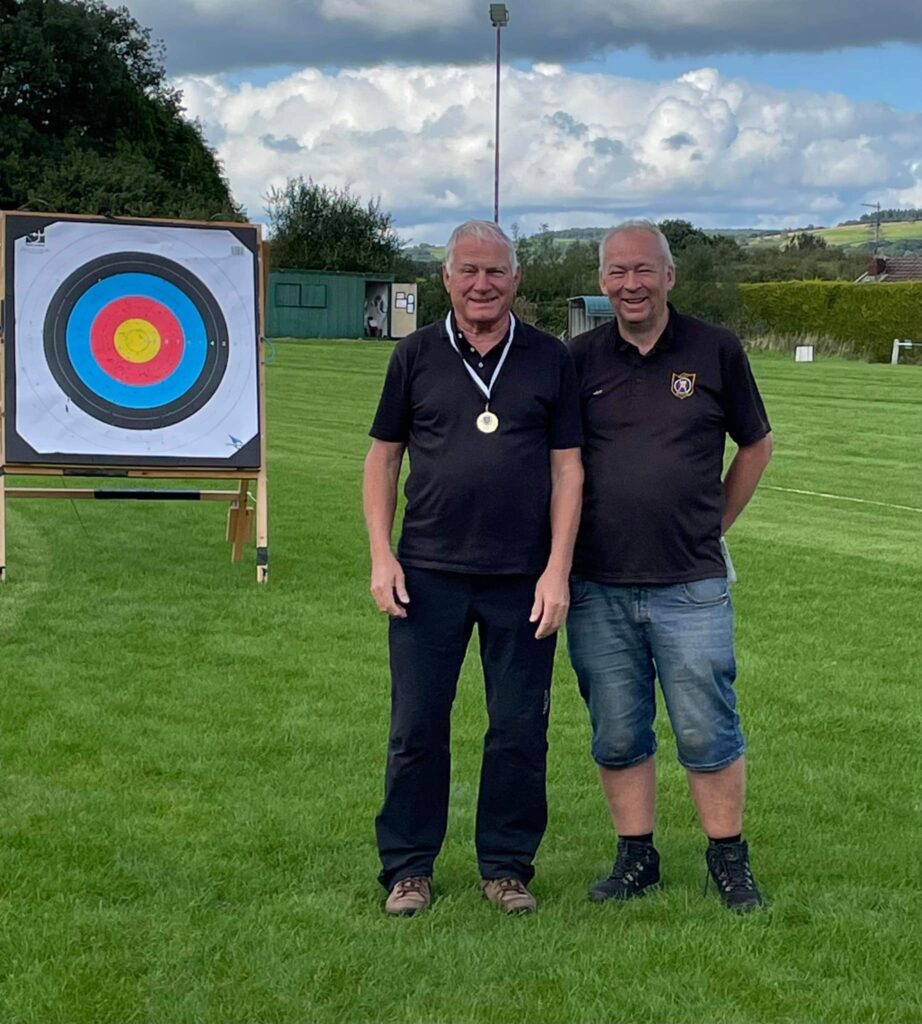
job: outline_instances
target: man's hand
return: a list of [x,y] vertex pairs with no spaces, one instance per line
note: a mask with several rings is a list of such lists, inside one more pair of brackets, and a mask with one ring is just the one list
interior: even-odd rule
[[408,604],[410,599],[406,589],[404,571],[394,554],[390,553],[383,558],[373,562],[370,589],[379,610],[397,618],[406,618],[407,614],[404,605]]
[[536,639],[542,639],[555,633],[564,624],[569,606],[569,587],[567,574],[547,568],[537,582],[533,607],[529,618],[529,622],[539,622],[535,635]]
[[370,590],[379,609],[393,617],[406,618],[406,610],[397,602],[409,603],[409,597],[406,590],[404,571],[391,549],[391,535],[397,500],[397,485],[405,447],[403,443],[387,442],[375,439],[366,458],[363,485],[363,503],[369,536],[372,567]]

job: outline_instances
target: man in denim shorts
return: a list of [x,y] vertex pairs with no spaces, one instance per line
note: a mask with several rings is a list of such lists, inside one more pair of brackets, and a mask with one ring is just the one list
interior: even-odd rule
[[[745,790],[745,745],[736,708],[733,617],[722,538],[751,498],[771,456],[772,440],[766,413],[741,342],[730,332],[679,313],[666,301],[676,274],[666,238],[651,222],[633,221],[610,230],[600,245],[600,285],[612,303],[616,319],[573,340],[572,349],[579,379],[583,415],[585,484],[582,520],[575,553],[568,630],[569,652],[591,717],[593,754],[618,836],[617,854],[611,874],[589,889],[594,902],[638,897],[660,881],[659,855],[653,843],[656,796],[655,678],[659,680],[699,818],[709,839],[705,862],[725,905],[743,913],[763,904],[741,832]],[[725,476],[721,479],[726,435],[739,447]]]

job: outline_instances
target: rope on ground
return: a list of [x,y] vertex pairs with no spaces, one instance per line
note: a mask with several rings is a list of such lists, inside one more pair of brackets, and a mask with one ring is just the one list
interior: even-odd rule
[[781,492],[841,501],[857,503],[922,514],[922,508],[890,503],[855,497],[801,489],[783,487],[772,485],[765,485],[765,489]]

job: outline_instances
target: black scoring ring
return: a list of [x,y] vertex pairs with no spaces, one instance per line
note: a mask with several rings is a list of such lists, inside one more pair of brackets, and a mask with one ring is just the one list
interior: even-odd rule
[[[183,266],[157,255],[135,252],[111,253],[93,260],[78,268],[57,289],[47,309],[44,326],[44,348],[48,367],[63,392],[76,405],[95,419],[116,426],[138,430],[163,428],[187,419],[206,405],[216,392],[226,371],[229,354],[229,334],[224,316],[216,299],[200,280]],[[67,337],[71,316],[78,301],[93,286],[110,277],[130,273],[144,274],[167,281],[185,294],[201,318],[207,341],[204,364],[193,384],[179,397],[167,403],[149,407],[135,408],[112,402],[88,387],[74,366],[68,350]]]

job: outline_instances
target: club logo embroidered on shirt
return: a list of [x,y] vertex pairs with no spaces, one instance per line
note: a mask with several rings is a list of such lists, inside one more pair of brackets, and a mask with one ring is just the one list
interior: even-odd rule
[[680,399],[685,399],[692,396],[695,390],[696,373],[672,373],[671,391],[674,396]]

